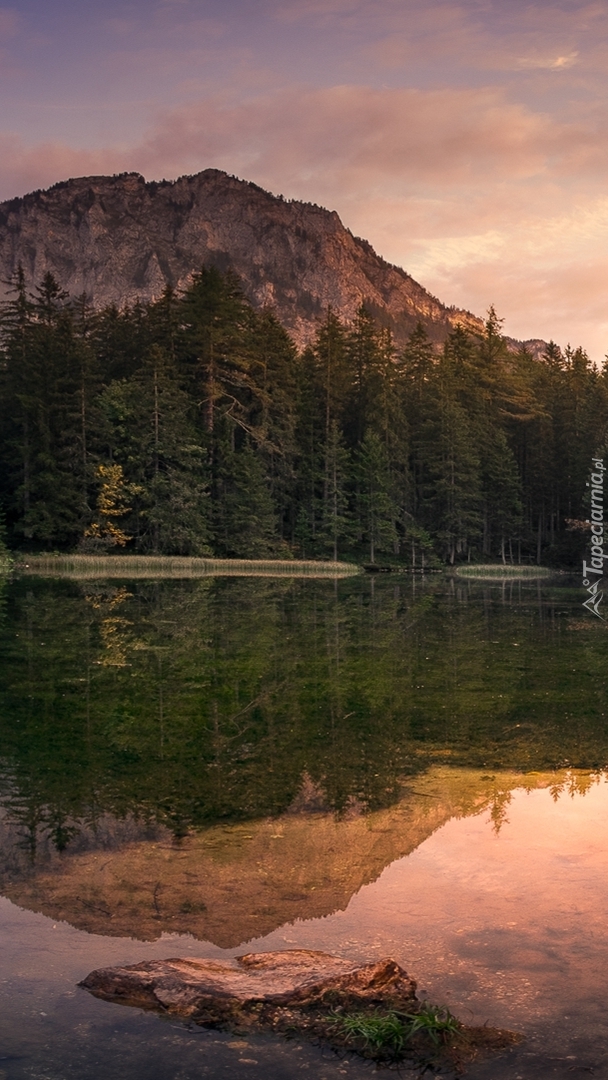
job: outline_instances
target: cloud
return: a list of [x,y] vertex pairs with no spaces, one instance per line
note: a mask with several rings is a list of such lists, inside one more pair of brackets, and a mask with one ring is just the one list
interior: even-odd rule
[[149,170],[169,165],[174,170],[204,160],[230,162],[237,169],[247,167],[268,178],[281,177],[281,182],[299,185],[315,182],[332,187],[345,184],[351,193],[359,186],[405,189],[422,185],[449,186],[508,178],[512,180],[534,177],[546,171],[550,159],[555,167],[565,167],[569,156],[598,154],[598,146],[592,134],[571,125],[570,129],[507,99],[496,89],[423,91],[412,89],[379,90],[360,86],[341,86],[320,90],[290,90],[235,104],[220,96],[175,110],[159,118],[154,130],[135,152]]
[[608,350],[608,316],[605,299],[608,282],[608,198],[602,195],[567,211],[540,218],[535,214],[504,222],[503,227],[478,236],[463,236],[442,242],[440,236],[421,242],[418,254],[412,253],[411,266],[439,296],[452,296],[455,303],[483,312],[491,301],[501,314],[507,314],[507,330],[511,335],[521,338],[537,337],[552,338],[562,343],[582,344],[596,361],[601,361]]
[[16,134],[2,134],[0,138],[0,197],[9,198],[51,185],[70,176],[122,171],[122,157],[119,151],[105,150],[95,151],[77,150],[58,143],[47,143],[28,148]]
[[549,57],[532,56],[528,57],[521,57],[515,60],[515,67],[521,70],[531,69],[560,70],[568,69],[578,62],[579,52],[575,50],[566,55]]
[[369,38],[363,51],[369,59],[392,73],[401,71],[406,78],[423,71],[432,78],[456,85],[464,79],[469,86],[481,72],[503,78],[503,85],[528,89],[530,76],[561,73],[568,86],[568,73],[575,67],[576,86],[592,86],[603,96],[608,5],[570,2],[566,5],[548,2],[540,4],[512,0],[507,4],[494,0],[481,4],[438,1],[432,4],[406,3],[398,13],[392,4],[380,6],[379,17],[373,22],[368,8]]
[[498,267],[481,261],[460,267],[456,273],[429,278],[429,285],[437,292],[448,289],[457,304],[466,299],[465,305],[481,314],[492,302],[500,315],[506,315],[505,332],[520,339],[536,338],[553,339],[563,346],[569,343],[575,346],[581,344],[595,362],[601,363],[608,350],[608,318],[605,299],[608,285],[608,258],[598,254],[592,260],[556,261],[550,266],[529,264],[522,270],[521,257],[517,251],[506,249]]

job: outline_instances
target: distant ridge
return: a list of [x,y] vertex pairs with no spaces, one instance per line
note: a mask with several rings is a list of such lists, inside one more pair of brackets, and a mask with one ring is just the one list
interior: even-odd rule
[[366,241],[352,235],[334,211],[272,195],[256,185],[212,169],[173,181],[147,182],[138,173],[75,178],[0,204],[0,278],[6,281],[21,262],[29,288],[33,288],[48,270],[74,297],[85,292],[97,307],[158,298],[167,284],[181,289],[204,263],[236,271],[250,300],[258,308],[269,304],[300,346],[310,341],[328,305],[349,321],[364,302],[381,324],[391,328],[398,343],[403,341],[421,319],[434,342],[441,342],[457,323],[478,332],[483,322],[470,313],[443,305],[403,270],[384,261]]

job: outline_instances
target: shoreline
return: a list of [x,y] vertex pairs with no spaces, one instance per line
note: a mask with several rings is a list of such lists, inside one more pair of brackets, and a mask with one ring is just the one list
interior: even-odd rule
[[348,577],[360,574],[362,569],[356,564],[330,561],[296,560],[271,560],[218,559],[203,557],[126,555],[108,556],[77,555],[33,555],[14,562],[13,569],[17,572],[26,575],[78,578],[111,578],[124,579],[147,578],[199,578],[216,576],[327,578]]

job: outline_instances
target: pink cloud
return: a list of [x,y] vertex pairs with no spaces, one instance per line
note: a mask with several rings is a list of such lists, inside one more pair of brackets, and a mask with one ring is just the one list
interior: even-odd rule
[[564,86],[592,86],[603,96],[605,66],[607,5],[603,3],[589,5],[572,3],[568,5],[517,3],[474,6],[447,2],[402,6],[398,13],[392,5],[382,10],[364,52],[371,60],[394,72],[402,71],[404,76],[422,65],[437,77],[452,81],[459,69],[467,73],[467,82],[474,71],[501,74],[507,84],[521,88],[525,79],[529,90],[535,75],[538,83],[553,78],[553,88],[563,92]]
[[508,333],[521,339],[535,337],[552,338],[563,346],[569,343],[575,346],[582,344],[596,362],[601,363],[608,350],[608,317],[605,298],[608,285],[608,258],[598,257],[589,262],[566,263],[548,267],[529,264],[523,268],[518,253],[507,249],[496,269],[481,260],[428,283],[440,290],[448,290],[457,304],[465,297],[467,306],[481,314],[492,301],[500,315],[507,315],[505,326]]
[[146,168],[179,168],[196,160],[221,158],[299,183],[307,176],[331,182],[333,177],[366,183],[432,183],[444,186],[494,177],[529,178],[547,171],[549,158],[555,164],[579,154],[598,154],[596,136],[580,127],[563,125],[508,100],[498,89],[421,91],[413,89],[382,90],[357,86],[339,86],[320,90],[289,90],[233,105],[225,96],[186,106],[160,117],[153,132],[133,153],[146,162]]
[[77,150],[58,143],[41,144],[28,148],[18,136],[4,133],[0,138],[0,197],[9,198],[23,194],[35,189],[47,187],[70,176],[120,171],[124,169],[120,152],[104,150],[97,151]]

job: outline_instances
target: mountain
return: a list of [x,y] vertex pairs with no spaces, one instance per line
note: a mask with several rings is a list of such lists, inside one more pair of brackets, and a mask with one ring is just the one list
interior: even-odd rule
[[31,290],[48,270],[74,297],[85,292],[96,307],[157,298],[168,284],[181,289],[204,263],[236,271],[250,300],[257,308],[270,304],[300,346],[308,342],[328,304],[344,319],[351,320],[363,302],[382,325],[389,326],[400,343],[422,319],[432,340],[440,342],[457,322],[477,332],[482,321],[466,311],[446,307],[403,270],[384,261],[365,240],[355,237],[342,223],[337,213],[312,204],[286,200],[213,168],[175,181],[147,182],[138,173],[77,178],[0,204],[0,279],[6,281],[21,263]]
[[294,921],[321,918],[346,909],[353,895],[380,876],[386,866],[411,853],[451,818],[468,816],[501,804],[514,788],[539,789],[556,783],[556,774],[501,772],[497,778],[479,770],[437,767],[416,778],[416,789],[388,809],[340,818],[328,813],[292,812],[273,818],[234,824],[221,824],[187,834],[177,845],[169,831],[159,828],[154,840],[148,839],[153,824],[146,822],[147,839],[132,835],[145,830],[142,824],[101,815],[94,829],[76,830],[74,849],[26,863],[26,854],[17,846],[23,835],[0,814],[0,885],[3,895],[19,906],[91,933],[155,941],[162,932],[188,934],[228,950]]

